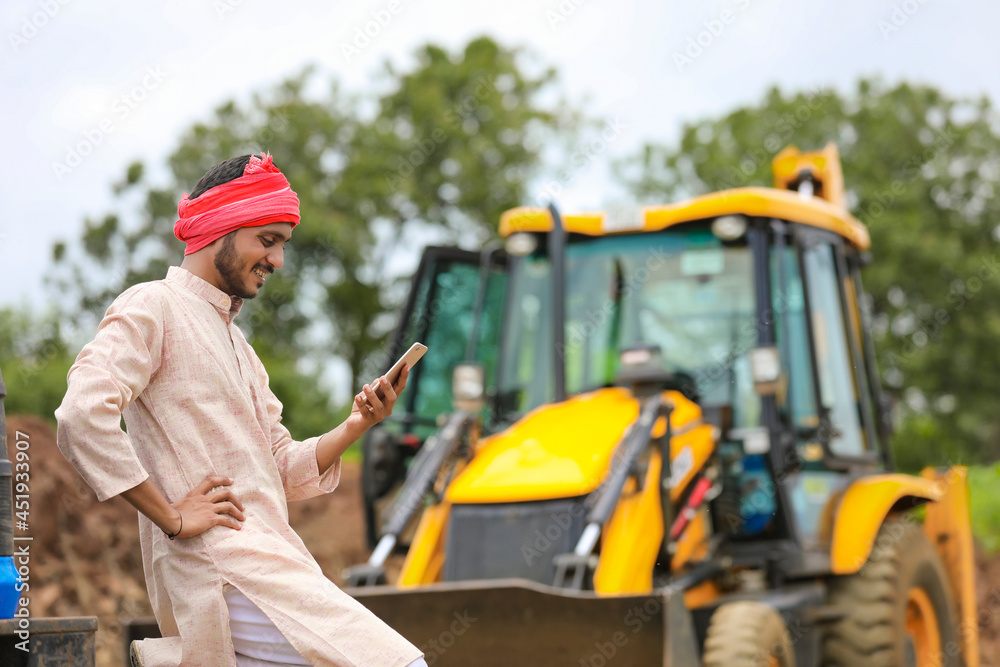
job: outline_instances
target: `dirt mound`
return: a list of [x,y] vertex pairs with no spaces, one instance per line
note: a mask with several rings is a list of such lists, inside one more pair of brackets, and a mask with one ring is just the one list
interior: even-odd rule
[[977,556],[977,598],[979,614],[977,619],[979,627],[982,662],[982,667],[1000,667],[1000,554],[988,558],[978,551]]
[[10,416],[7,421],[9,458],[14,459],[16,440],[27,441],[30,460],[30,517],[27,530],[16,530],[14,534],[32,536],[29,590],[25,593],[30,599],[29,609],[33,617],[99,616],[97,655],[99,665],[125,665],[122,649],[122,620],[129,616],[142,616],[151,614],[142,574],[141,557],[138,548],[138,527],[135,510],[120,497],[100,504],[93,492],[57,449],[53,429],[42,419],[31,416]]
[[[32,535],[29,607],[33,617],[74,616],[98,616],[99,624],[97,643],[97,664],[102,667],[114,667],[127,664],[123,649],[123,623],[133,618],[152,615],[143,578],[136,511],[120,497],[101,503],[56,447],[55,434],[48,423],[36,417],[10,416],[7,421],[9,458],[14,458],[16,440],[28,435],[30,462],[30,516],[28,529],[16,531],[17,535]],[[342,568],[364,561],[368,555],[364,539],[359,466],[345,462],[339,488],[333,494],[289,504],[291,523],[331,580],[340,584]],[[1000,557],[978,554],[978,596],[982,667],[1000,666]]]

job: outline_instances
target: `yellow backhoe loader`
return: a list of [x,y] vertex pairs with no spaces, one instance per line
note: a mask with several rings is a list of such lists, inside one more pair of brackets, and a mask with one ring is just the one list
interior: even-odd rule
[[[438,247],[426,249],[394,342],[400,353],[416,340],[429,346],[389,422],[371,432],[364,443],[363,483],[372,558],[346,572],[350,592],[424,650],[430,665],[648,665],[734,667],[754,665],[875,667],[979,664],[972,544],[964,468],[926,469],[920,477],[894,473],[889,444],[891,425],[879,383],[860,272],[870,258],[868,232],[846,209],[839,153],[833,145],[808,154],[789,146],[773,160],[774,188],[742,187],[626,214],[560,214],[555,207],[511,209],[500,220],[500,238],[477,252]],[[393,554],[405,554],[400,571],[387,584],[386,566]]]

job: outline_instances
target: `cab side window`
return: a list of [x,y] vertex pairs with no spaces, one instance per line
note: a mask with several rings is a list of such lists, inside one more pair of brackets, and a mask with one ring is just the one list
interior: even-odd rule
[[783,418],[789,419],[789,410],[794,413],[789,421],[793,423],[796,429],[813,429],[819,426],[820,419],[816,406],[816,398],[812,364],[810,357],[809,334],[802,279],[796,251],[793,247],[785,247],[782,254],[772,253],[771,262],[772,306],[775,313],[775,330],[777,342],[782,355],[782,368],[786,370],[786,381],[778,402]]
[[[438,416],[452,410],[452,373],[455,366],[464,361],[473,326],[480,278],[479,256],[473,255],[469,258],[447,256],[434,258],[425,265],[415,288],[414,307],[403,336],[401,350],[414,341],[424,342],[435,354],[427,354],[413,370],[404,397],[405,412],[392,421],[408,420],[412,422],[411,431],[424,438],[437,430],[435,423]],[[486,387],[495,387],[499,324],[505,287],[505,275],[502,268],[495,268],[489,276],[481,320],[478,327],[474,361],[484,366]],[[491,416],[484,408],[484,416],[488,422]]]
[[827,242],[818,242],[804,250],[803,257],[814,338],[814,349],[818,378],[820,399],[830,423],[820,427],[830,429],[830,448],[833,453],[846,456],[863,456],[867,449],[866,435],[862,428],[859,410],[858,384],[849,344],[847,325],[842,310],[834,248]]

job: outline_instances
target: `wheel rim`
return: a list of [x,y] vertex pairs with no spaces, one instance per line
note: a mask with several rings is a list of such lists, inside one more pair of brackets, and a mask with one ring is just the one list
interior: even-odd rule
[[937,616],[933,605],[925,590],[918,588],[912,588],[908,593],[905,622],[905,631],[913,646],[915,658],[915,667],[928,667],[939,664],[941,653],[941,641]]

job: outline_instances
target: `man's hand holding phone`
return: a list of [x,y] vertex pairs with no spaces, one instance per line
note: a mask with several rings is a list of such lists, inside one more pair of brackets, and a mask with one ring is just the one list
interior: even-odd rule
[[378,423],[391,414],[398,396],[405,388],[410,368],[420,359],[427,350],[426,346],[419,343],[415,343],[392,367],[385,375],[377,379],[374,383],[365,385],[360,393],[355,396],[352,417],[356,412],[367,428]]
[[316,448],[316,462],[321,475],[334,464],[348,447],[359,438],[370,428],[391,414],[398,397],[406,385],[410,369],[423,355],[427,348],[419,343],[415,343],[393,366],[386,374],[370,384],[366,384],[354,398],[350,415],[343,423],[319,438]]
[[387,376],[382,376],[372,383],[364,385],[361,392],[354,397],[354,405],[352,409],[352,416],[356,415],[360,416],[365,426],[369,427],[380,422],[391,414],[399,394],[405,387],[409,372],[408,367],[404,366],[395,385],[389,382]]

